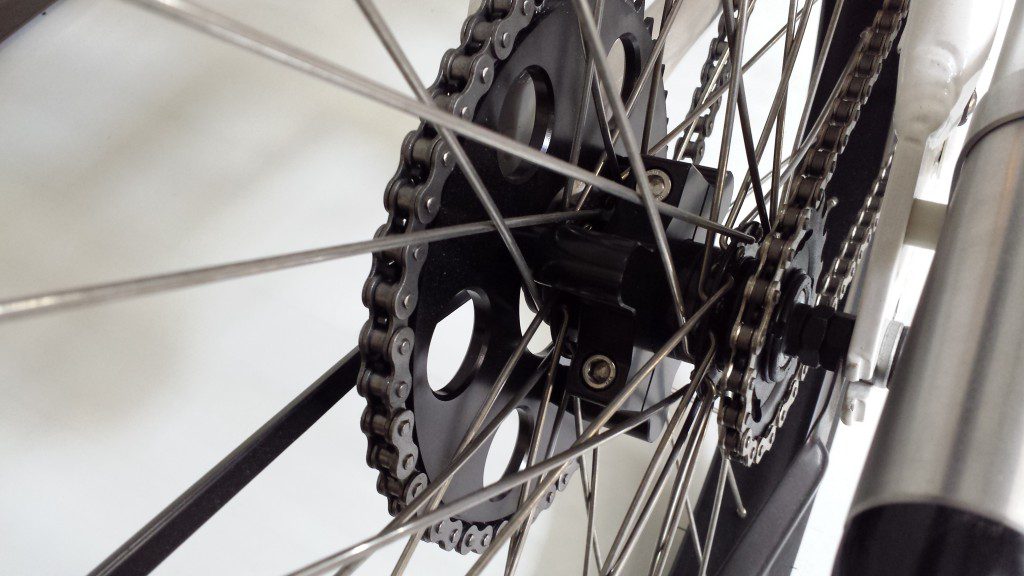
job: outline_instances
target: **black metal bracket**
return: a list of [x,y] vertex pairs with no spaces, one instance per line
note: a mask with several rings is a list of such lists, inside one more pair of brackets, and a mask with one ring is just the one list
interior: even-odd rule
[[360,356],[354,348],[349,353],[202,477],[92,571],[89,576],[119,576],[149,574],[306,431],[355,386],[360,366]]

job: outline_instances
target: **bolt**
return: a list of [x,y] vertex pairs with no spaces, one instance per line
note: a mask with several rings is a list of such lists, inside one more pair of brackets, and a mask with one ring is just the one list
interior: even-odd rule
[[[651,191],[656,200],[662,200],[670,194],[671,190],[672,182],[667,173],[659,169],[650,169],[646,173]],[[640,190],[638,185],[637,190]]]
[[481,69],[480,78],[482,82],[486,84],[490,81],[490,75],[491,71],[490,67],[485,67]]
[[584,381],[589,387],[600,390],[606,388],[614,382],[616,374],[616,370],[614,362],[608,357],[601,355],[594,355],[587,359],[582,368],[582,373]]
[[407,338],[403,338],[400,342],[398,348],[399,353],[403,355],[407,354],[411,347],[411,341]]

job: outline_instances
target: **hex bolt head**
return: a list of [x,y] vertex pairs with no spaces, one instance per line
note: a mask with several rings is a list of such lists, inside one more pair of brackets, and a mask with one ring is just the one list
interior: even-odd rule
[[585,383],[588,387],[599,390],[606,388],[615,381],[616,373],[615,363],[608,356],[598,355],[594,355],[586,360],[582,368],[582,376]]

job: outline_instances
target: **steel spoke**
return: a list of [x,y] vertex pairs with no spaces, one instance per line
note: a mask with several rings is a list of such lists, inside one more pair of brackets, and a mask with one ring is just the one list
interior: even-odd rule
[[[588,53],[585,78],[580,97],[580,104],[577,111],[569,162],[575,166],[579,163],[585,120],[589,112],[591,100],[593,100],[590,87],[595,85],[596,69],[593,59]],[[576,179],[570,176],[566,180],[565,190],[563,200],[563,208],[570,208],[576,182]],[[603,14],[603,0],[595,0],[595,10],[600,20]],[[595,103],[598,117],[604,113],[599,104]],[[581,43],[586,53],[586,46],[581,34]],[[577,209],[582,208],[583,201],[577,204]]]
[[[794,171],[801,164],[801,160],[815,142],[829,116],[828,111],[839,96],[841,86],[838,82],[833,87],[814,123],[805,135],[798,134],[796,139],[802,138],[799,145],[791,156],[793,160],[782,175],[783,187],[791,184]],[[862,35],[853,49],[850,56],[845,65],[839,77],[846,77],[858,61],[856,57],[866,43],[868,36]]]
[[[551,354],[551,361],[549,365],[547,377],[540,404],[539,414],[532,434],[527,457],[527,467],[535,464],[539,455],[541,442],[545,427],[547,412],[547,407],[551,401],[554,389],[556,375],[569,321],[569,315],[567,310],[563,309],[563,320],[560,326]],[[509,553],[505,572],[506,576],[510,576],[515,573],[522,551],[522,546],[526,538],[530,525],[528,521],[513,539],[509,549]],[[565,411],[564,401],[559,407],[559,416],[553,428],[548,446],[549,450],[553,448],[556,437],[555,432],[560,424],[561,416]],[[531,485],[528,481],[519,494],[519,504],[521,506]]]
[[[625,107],[626,116],[630,116],[633,112],[643,87],[650,79],[656,68],[656,63],[664,51],[669,32],[681,10],[682,1],[674,3],[667,17],[663,19],[660,33],[652,49],[651,54],[626,102]],[[607,157],[603,155],[597,165],[595,173],[599,173],[603,170]],[[621,136],[622,127],[618,125],[618,130],[614,131],[612,142],[617,142]],[[588,188],[583,194],[590,193]]]
[[[654,62],[654,69],[649,86],[647,106],[645,116],[644,128],[641,140],[641,149],[644,153],[648,153],[650,143],[651,131],[653,126],[654,110],[657,102],[658,88],[662,83],[663,69],[663,52],[658,54],[656,58],[651,58]],[[674,0],[665,0],[665,4],[663,8],[659,37],[660,38],[669,31],[667,24],[674,4]]]
[[813,105],[814,95],[817,90],[826,60],[828,56],[845,0],[836,0],[823,40],[820,51],[816,59],[809,84],[807,95],[796,133],[793,152],[796,152],[799,140],[803,137],[807,122]]
[[[540,306],[540,296],[531,271],[518,245],[513,237],[493,199],[454,133],[446,127],[438,127],[438,132],[444,140],[462,172],[506,246],[523,280],[525,293],[534,309]],[[436,106],[383,17],[372,0],[356,0],[364,15],[376,33],[407,83],[422,103],[429,106]]]
[[[746,0],[739,0],[739,22],[733,31],[730,47],[731,72],[728,101],[726,106],[714,193],[710,209],[710,218],[717,222],[720,218],[720,211],[728,174],[727,171],[733,131],[733,126],[739,93],[739,84],[742,77],[742,46],[746,20]],[[714,243],[714,231],[706,235],[705,248],[701,262],[698,289],[701,296],[706,296],[705,285],[708,271],[710,267],[711,253]],[[723,12],[732,14],[732,3],[728,0],[722,0]]]
[[742,498],[738,484],[736,480],[733,468],[731,461],[727,461],[727,473],[729,486],[733,496],[737,514],[741,518],[745,518],[747,515],[747,511],[743,503]]
[[669,467],[677,460],[678,453],[677,446],[680,450],[685,443],[678,440],[687,432],[686,423],[692,415],[696,404],[693,400],[698,388],[709,368],[713,357],[713,350],[703,358],[700,368],[695,370],[689,386],[691,392],[679,406],[668,423],[655,450],[652,455],[636,489],[604,562],[610,572],[618,565],[618,560],[644,503],[650,498],[650,491],[665,454],[671,453],[664,466]]
[[[693,110],[675,127],[670,131],[657,143],[651,147],[650,154],[656,154],[668,147],[675,138],[685,131],[691,128],[696,121],[708,108],[723,97],[729,91],[729,84],[724,84],[706,95],[702,104]],[[766,54],[768,50],[784,37],[786,29],[784,25],[744,64],[743,71],[747,72]],[[819,1],[817,0],[810,0],[809,5],[798,13],[802,14]],[[723,55],[723,63],[726,55]]]
[[574,5],[583,35],[596,66],[598,75],[611,104],[611,109],[637,183],[640,191],[664,270],[667,282],[674,304],[674,312],[678,321],[681,326],[685,324],[684,308],[681,289],[672,258],[666,234],[656,207],[656,201],[650,186],[640,153],[640,148],[625,108],[614,88],[615,83],[606,58],[593,14],[585,0],[573,0]]
[[[497,482],[410,521],[386,530],[295,571],[289,576],[308,576],[350,565],[383,547],[410,534],[417,533],[439,521],[466,510],[517,487],[532,479],[563,467],[567,463],[642,424],[677,401],[686,393],[688,389],[680,389],[659,402],[601,433],[591,435],[585,440],[575,443],[566,450],[534,466],[506,476]],[[489,549],[496,548],[493,541]]]
[[[417,117],[434,125],[447,127],[460,135],[562,175],[574,177],[618,198],[635,203],[642,203],[635,190],[545,153],[479,125],[432,106],[428,106],[371,79],[267,35],[229,18],[184,0],[129,0],[197,30],[292,68],[343,88],[405,114]],[[666,216],[677,219],[733,237],[741,241],[750,241],[750,236],[671,205],[659,202],[656,209]]]
[[[0,321],[26,317],[52,311],[109,302],[265,273],[369,253],[422,244],[495,231],[494,222],[482,221],[429,230],[419,231],[345,244],[169,273],[37,294],[0,301]],[[596,209],[582,212],[566,211],[507,219],[506,224],[512,229],[594,217],[600,213]]]
[[[804,9],[799,28],[792,43],[792,47],[787,46],[785,50],[782,74],[767,118],[760,134],[755,151],[755,161],[759,163],[765,150],[773,128],[779,117],[783,116],[785,103],[788,96],[790,80],[795,67],[797,57],[810,21],[810,1]],[[728,223],[734,223],[745,199],[752,179],[752,172],[747,172],[738,190],[726,221]],[[782,203],[780,198],[776,203]],[[780,191],[782,185],[780,180]]]
[[[720,289],[705,301],[673,336],[639,369],[623,388],[595,418],[574,445],[578,447],[584,445],[599,432],[620,409],[640,384],[648,378],[654,370],[683,340],[702,318],[733,286],[733,279],[727,279]],[[508,540],[510,533],[520,525],[538,504],[545,492],[557,479],[568,463],[564,463],[546,476],[539,484],[525,504],[512,516],[505,531],[496,535],[489,547],[472,567],[469,574],[479,574],[496,553],[497,549]]]
[[728,458],[723,451],[721,454],[721,464],[717,482],[711,515],[711,519],[708,527],[708,531],[703,549],[702,559],[699,571],[699,576],[706,576],[718,521],[720,516],[722,501],[724,493],[728,468]]
[[[772,160],[770,195],[770,216],[773,223],[776,219],[778,211],[780,196],[779,190],[783,144],[785,135],[785,127],[786,109],[788,101],[788,81],[787,88],[782,98],[781,104],[775,121],[775,142]],[[784,45],[784,52],[783,61],[787,63],[794,48],[795,22],[797,0],[790,0],[786,29],[786,41]]]
[[[601,570],[600,557],[600,551],[596,532],[595,521],[595,513],[597,482],[599,466],[599,450],[595,448],[592,453],[591,458],[591,488],[587,502],[587,521],[586,550],[593,550],[595,569],[599,574]],[[584,576],[588,576],[590,564],[589,561],[590,557],[589,553],[585,552]]]
[[[674,464],[681,459],[684,464],[679,473],[684,474],[684,480],[681,489],[685,492],[693,473],[698,451],[703,441],[713,402],[713,397],[704,397],[699,400],[700,407],[696,418],[697,426],[690,431],[685,442],[677,442],[673,447],[669,457],[659,475],[649,496],[644,503],[636,521],[632,527],[617,558],[606,560],[605,564],[612,566],[606,571],[608,575],[618,574],[636,545],[643,529],[653,512],[655,504],[666,486]],[[694,381],[694,388],[699,387],[706,381],[702,379]]]
[[[584,576],[589,574],[590,560],[590,552],[593,551],[595,567],[598,574],[602,572],[600,563],[601,555],[600,548],[595,526],[596,492],[597,488],[599,449],[595,448],[591,454],[591,481],[588,489],[585,464],[582,454],[579,459],[580,474],[582,490],[585,498],[585,504],[588,518],[584,559]],[[583,434],[582,406],[579,397],[574,397],[575,421],[577,438]]]
[[[652,559],[649,576],[658,576],[663,569],[671,547],[679,520],[679,516],[684,506],[689,512],[689,501],[686,491],[688,487],[689,477],[692,472],[688,465],[688,452],[682,459],[683,465],[679,467],[679,460],[676,461],[678,470],[661,528]],[[712,337],[711,353],[713,354],[716,347],[714,337]],[[699,539],[695,539],[696,549],[699,556]],[[690,531],[696,534],[696,528],[694,523]]]
[[[749,10],[744,5],[744,0],[740,0],[740,20],[737,24],[730,10],[725,10],[723,14],[727,32],[737,44],[736,56],[733,60],[733,69],[739,69],[737,81],[738,90],[737,105],[737,110],[740,122],[741,134],[748,166],[748,171],[751,175],[755,193],[755,199],[759,216],[762,226],[762,235],[770,229],[770,221],[767,207],[765,205],[761,188],[758,163],[759,159],[755,153],[744,82],[742,76],[742,49],[746,26],[745,22],[749,19]],[[731,0],[723,0],[723,7],[731,4]]]
[[[549,314],[554,302],[548,299],[541,307],[520,339],[515,349],[503,367],[482,406],[466,432],[456,451],[456,456],[443,475],[444,479],[438,482],[434,495],[427,497],[425,492],[421,497],[428,502],[425,508],[428,513],[439,505],[457,470],[453,464],[459,462],[459,454],[465,451],[473,442],[480,429],[484,424],[497,399],[522,356],[526,353],[528,345]],[[404,572],[420,540],[419,535],[415,533],[409,540],[394,568],[392,575],[399,576]],[[411,504],[390,523],[396,525],[416,512]],[[552,355],[550,362],[557,366],[558,359]]]

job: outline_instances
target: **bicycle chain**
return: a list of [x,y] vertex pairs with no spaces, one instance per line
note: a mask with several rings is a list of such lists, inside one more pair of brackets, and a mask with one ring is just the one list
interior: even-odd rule
[[877,227],[879,212],[884,194],[893,155],[891,150],[884,161],[879,173],[855,218],[855,222],[851,226],[831,267],[819,279],[816,304],[824,304],[836,310],[853,281],[857,270],[865,254]]
[[[688,115],[701,106],[706,95],[719,88],[729,81],[731,70],[731,61],[727,58],[728,44],[728,37],[724,13],[720,16],[717,28],[717,36],[710,41],[707,58],[701,69],[699,85],[695,89]],[[705,141],[713,132],[714,122],[721,105],[721,98],[715,102],[695,121],[687,141],[685,136],[678,139],[676,157],[698,164],[704,155]],[[726,57],[721,74],[715,79],[715,72],[723,57]],[[715,85],[708,86],[713,80]]]
[[[417,304],[417,280],[428,251],[427,244],[375,253],[362,296],[371,316],[360,333],[359,346],[363,360],[356,390],[368,401],[361,419],[361,428],[368,439],[367,464],[378,471],[377,491],[388,498],[388,511],[394,516],[429,485],[414,439],[415,417],[406,404],[413,387],[410,362],[415,344],[412,328],[407,324]],[[509,57],[519,34],[530,24],[539,8],[535,0],[485,0],[463,23],[460,47],[448,50],[442,58],[438,76],[427,91],[440,108],[470,120],[480,100],[486,94],[495,75],[495,65]],[[400,164],[383,197],[388,219],[376,232],[375,238],[423,230],[438,215],[444,183],[455,168],[453,158],[441,136],[424,122],[403,141]],[[502,524],[469,523],[454,517],[435,524],[422,535],[424,540],[438,544],[442,549],[482,553]],[[546,508],[555,494],[553,490],[544,501]],[[563,489],[566,483],[558,482],[557,489]]]
[[[811,148],[803,155],[790,183],[788,203],[781,208],[776,223],[759,248],[757,268],[744,287],[743,298],[729,338],[732,352],[722,376],[722,402],[719,412],[720,435],[723,448],[730,458],[747,466],[759,462],[771,448],[778,430],[784,423],[790,408],[807,373],[807,366],[800,365],[789,381],[783,397],[776,408],[767,427],[759,435],[753,432],[754,393],[752,384],[774,310],[780,299],[782,278],[792,263],[802,242],[810,232],[811,212],[821,210],[827,186],[876,80],[906,17],[909,0],[884,0],[871,25],[867,28],[846,72],[837,84],[838,89],[824,110],[827,120],[816,135]],[[849,237],[856,243],[844,247],[843,256],[862,256],[863,245],[871,236],[862,234],[868,228],[851,230]],[[869,194],[867,215],[872,223],[878,206],[872,201],[878,194]],[[852,270],[842,268],[851,262],[845,258],[836,262],[836,279]],[[843,290],[828,284],[831,297],[841,296]]]

